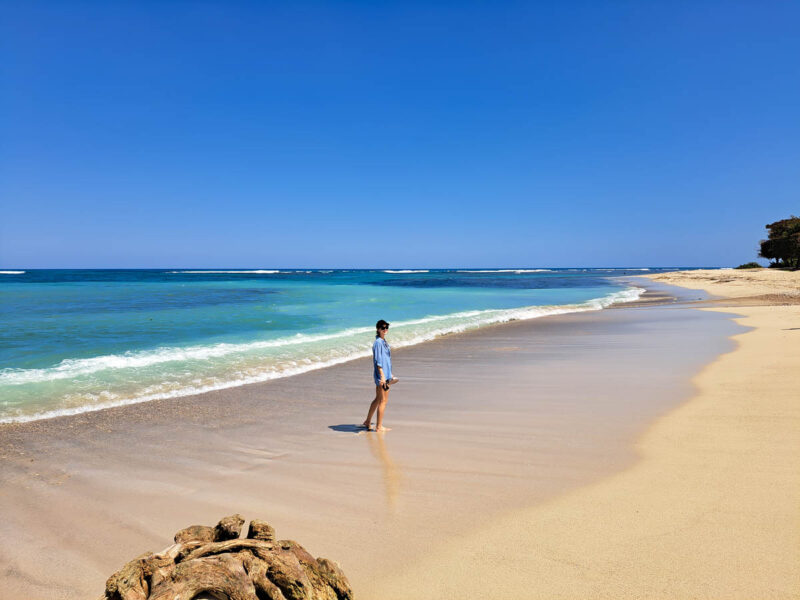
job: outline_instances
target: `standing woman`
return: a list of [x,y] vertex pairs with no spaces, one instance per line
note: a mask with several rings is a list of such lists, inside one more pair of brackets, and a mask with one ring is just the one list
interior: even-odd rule
[[386,333],[389,328],[389,323],[381,319],[376,324],[376,337],[373,347],[373,376],[376,387],[376,395],[370,406],[367,418],[363,424],[367,430],[371,430],[371,423],[373,415],[377,412],[376,431],[386,431],[382,424],[385,408],[388,400],[389,386],[398,380],[392,377],[391,350],[385,339]]

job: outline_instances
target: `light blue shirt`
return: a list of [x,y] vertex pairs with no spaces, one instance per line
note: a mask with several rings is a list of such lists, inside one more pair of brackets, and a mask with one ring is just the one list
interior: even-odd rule
[[392,377],[391,364],[391,351],[389,345],[384,339],[377,337],[373,345],[374,381],[376,385],[380,385],[380,374],[377,367],[381,367],[384,373],[385,381],[389,381]]

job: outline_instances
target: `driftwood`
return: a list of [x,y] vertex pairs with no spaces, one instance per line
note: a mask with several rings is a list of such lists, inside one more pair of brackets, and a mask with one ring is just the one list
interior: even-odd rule
[[158,553],[146,553],[132,560],[108,579],[102,600],[191,600],[199,596],[221,600],[352,600],[353,596],[349,583],[337,564],[323,558],[316,559],[297,543],[290,540],[275,541],[275,530],[265,521],[251,520],[246,539],[238,538],[245,520],[239,515],[222,518],[215,528],[195,525],[178,531],[174,537],[175,544]]

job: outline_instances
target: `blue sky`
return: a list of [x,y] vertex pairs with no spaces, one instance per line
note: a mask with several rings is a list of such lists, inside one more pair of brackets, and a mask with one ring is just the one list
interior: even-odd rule
[[0,267],[168,267],[727,266],[754,259],[766,223],[800,212],[800,5],[787,2],[205,2],[1,2],[0,8]]

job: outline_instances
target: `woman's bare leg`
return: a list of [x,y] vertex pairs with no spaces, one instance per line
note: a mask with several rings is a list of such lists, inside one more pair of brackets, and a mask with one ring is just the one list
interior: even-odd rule
[[387,430],[382,426],[384,412],[388,401],[388,397],[389,391],[381,389],[381,396],[380,401],[377,408],[377,412],[376,431],[380,432]]
[[367,430],[371,430],[371,424],[372,418],[376,411],[379,405],[381,400],[382,388],[378,385],[376,388],[376,395],[369,408],[368,415],[363,425]]

